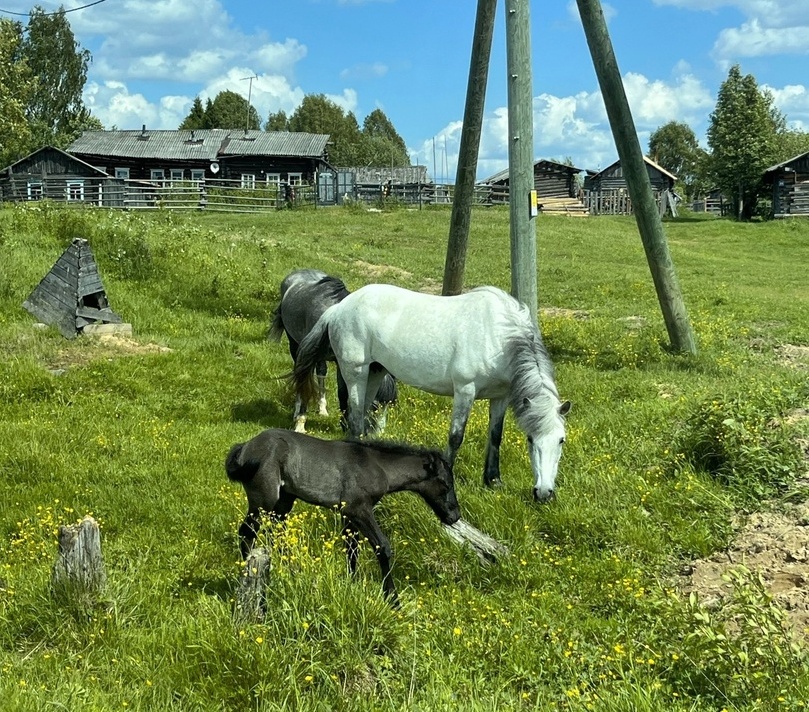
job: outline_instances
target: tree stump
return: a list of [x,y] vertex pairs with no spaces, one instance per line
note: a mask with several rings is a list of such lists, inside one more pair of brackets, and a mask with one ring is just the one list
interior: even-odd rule
[[501,556],[506,556],[510,553],[507,547],[462,519],[460,519],[452,525],[443,525],[444,531],[458,544],[471,546],[481,562],[485,564],[493,563]]
[[234,618],[237,626],[263,622],[266,614],[266,590],[271,569],[271,564],[268,551],[263,546],[252,550],[247,558],[239,580],[234,612]]
[[89,610],[96,606],[105,587],[106,577],[101,551],[99,524],[91,517],[87,515],[80,523],[67,526],[60,526],[58,536],[59,554],[52,573],[52,593],[58,602],[80,610]]

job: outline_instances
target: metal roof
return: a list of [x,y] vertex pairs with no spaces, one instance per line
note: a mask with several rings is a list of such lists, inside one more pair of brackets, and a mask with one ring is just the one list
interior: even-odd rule
[[222,156],[245,155],[305,157],[319,158],[323,156],[329,136],[319,134],[212,129],[190,130],[144,130],[86,131],[67,148],[68,153],[114,157],[213,161]]

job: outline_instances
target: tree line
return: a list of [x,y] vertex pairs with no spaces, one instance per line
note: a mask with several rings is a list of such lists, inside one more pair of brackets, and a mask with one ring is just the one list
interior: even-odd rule
[[[411,163],[405,142],[389,119],[381,109],[375,109],[366,117],[361,128],[354,113],[343,109],[323,94],[305,95],[301,103],[289,117],[284,111],[269,114],[263,126],[264,130],[326,134],[330,136],[327,152],[329,161],[335,166],[405,166]],[[253,130],[261,128],[261,117],[245,98],[233,91],[225,90],[203,103],[200,97],[196,97],[189,113],[178,127],[183,130],[222,128],[241,128]]]
[[[707,150],[702,148],[692,128],[676,120],[659,127],[650,136],[648,154],[661,166],[676,176],[688,201],[717,188],[731,203],[734,216],[744,220],[755,215],[763,196],[761,178],[765,169],[809,150],[809,133],[788,128],[785,116],[775,107],[772,93],[761,89],[752,75],[743,75],[739,65],[734,65],[721,85],[707,132]],[[47,144],[64,149],[85,130],[105,128],[83,103],[82,95],[92,54],[76,42],[63,8],[52,14],[35,5],[26,24],[0,18],[0,168]],[[307,95],[291,115],[281,111],[269,115],[263,123],[263,130],[329,134],[328,158],[336,166],[402,166],[411,164],[405,142],[381,108],[370,112],[361,126],[353,112],[346,111],[323,94]],[[178,129],[262,129],[262,120],[255,108],[240,94],[226,89],[204,103],[197,97]]]

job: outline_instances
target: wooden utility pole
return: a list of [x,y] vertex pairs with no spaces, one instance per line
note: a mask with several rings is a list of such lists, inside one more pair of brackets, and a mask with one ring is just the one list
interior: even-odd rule
[[488,73],[497,0],[478,0],[465,108],[458,160],[442,293],[448,295],[460,294],[463,287],[465,265],[480,141]]
[[601,90],[622,168],[626,180],[636,219],[672,348],[676,351],[696,354],[696,346],[682,295],[663,229],[662,221],[653,194],[650,181],[601,5],[599,0],[576,0]]
[[533,105],[530,34],[529,0],[506,0],[506,35],[507,57],[510,233],[512,280],[511,290],[514,297],[528,306],[534,321],[537,316],[537,277],[535,192],[533,210],[531,198],[534,187],[533,164]]

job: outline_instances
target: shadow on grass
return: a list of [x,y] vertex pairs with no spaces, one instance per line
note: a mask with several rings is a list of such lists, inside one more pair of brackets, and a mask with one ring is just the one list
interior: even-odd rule
[[293,409],[270,399],[260,399],[234,404],[231,409],[231,419],[235,422],[256,423],[266,428],[289,428],[291,421]]

